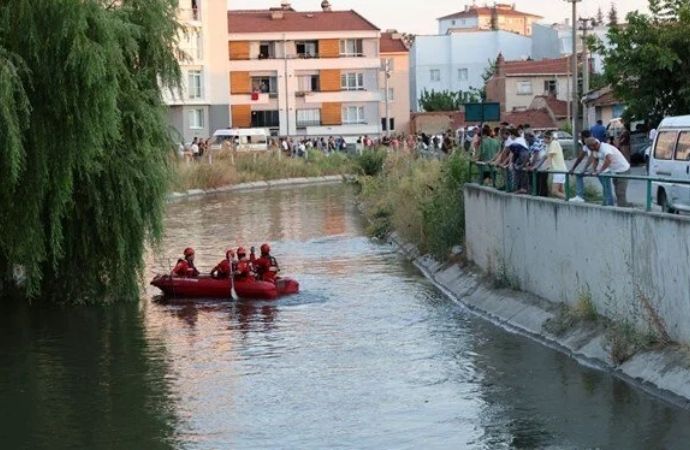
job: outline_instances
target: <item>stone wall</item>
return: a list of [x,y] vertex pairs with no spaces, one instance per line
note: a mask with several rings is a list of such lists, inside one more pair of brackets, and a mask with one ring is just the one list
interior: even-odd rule
[[466,222],[466,245],[468,258],[481,269],[506,280],[520,289],[556,303],[576,304],[582,292],[590,292],[598,313],[617,321],[628,321],[645,333],[653,322],[657,327],[661,324],[673,341],[690,344],[690,219],[676,216],[650,213],[628,209],[606,208],[594,205],[565,203],[561,201],[508,194],[475,185],[467,185],[464,190]]

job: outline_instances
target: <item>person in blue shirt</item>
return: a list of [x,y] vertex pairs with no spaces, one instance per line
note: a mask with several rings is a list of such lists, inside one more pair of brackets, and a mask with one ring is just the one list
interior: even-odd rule
[[592,137],[593,137],[601,142],[606,142],[606,136],[607,132],[606,128],[603,124],[602,120],[598,120],[596,124],[597,125],[592,126],[590,132],[591,130]]

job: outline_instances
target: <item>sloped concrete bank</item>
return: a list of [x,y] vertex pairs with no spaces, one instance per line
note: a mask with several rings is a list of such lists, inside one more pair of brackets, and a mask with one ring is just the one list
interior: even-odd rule
[[690,355],[680,347],[671,347],[661,350],[638,353],[618,367],[611,359],[606,334],[600,329],[585,325],[579,325],[558,336],[547,331],[546,322],[556,318],[559,312],[559,305],[527,293],[506,289],[494,289],[486,277],[453,263],[442,265],[431,257],[419,254],[415,246],[404,242],[395,233],[389,240],[431,281],[445,294],[474,314],[517,334],[521,334],[568,355],[583,365],[605,371],[655,396],[683,408],[690,409]]
[[351,179],[352,175],[334,175],[328,176],[305,178],[296,178],[282,179],[267,181],[261,181],[224,186],[219,188],[206,190],[198,189],[194,189],[183,192],[173,192],[167,195],[167,200],[169,201],[212,194],[230,192],[239,192],[253,190],[269,189],[288,186],[298,186],[315,185],[336,184],[345,182]]

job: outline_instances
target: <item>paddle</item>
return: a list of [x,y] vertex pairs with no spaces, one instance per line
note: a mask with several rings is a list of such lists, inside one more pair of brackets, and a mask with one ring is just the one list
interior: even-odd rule
[[239,298],[236,292],[234,284],[234,275],[232,259],[228,258],[229,265],[230,271],[230,281],[231,291],[230,289],[231,298],[236,302]]

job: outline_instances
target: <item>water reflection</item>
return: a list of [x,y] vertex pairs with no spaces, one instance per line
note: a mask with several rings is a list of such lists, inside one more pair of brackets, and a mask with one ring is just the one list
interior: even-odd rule
[[31,449],[48,448],[108,448],[119,449],[144,448],[157,449],[176,447],[176,429],[179,422],[168,382],[169,368],[164,343],[146,337],[140,309],[135,305],[106,308],[32,308],[22,304],[3,302],[0,309],[0,436],[3,448]]

